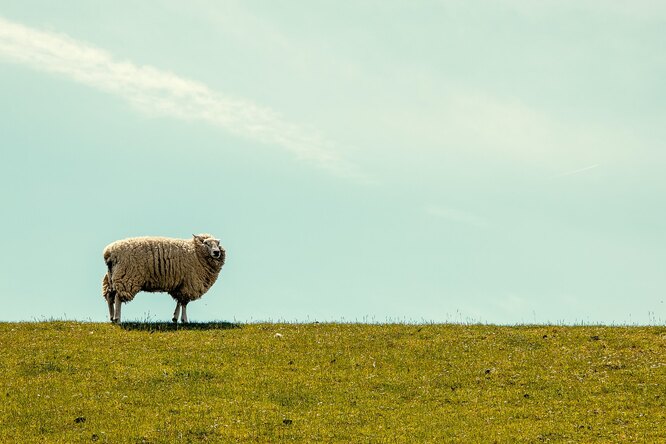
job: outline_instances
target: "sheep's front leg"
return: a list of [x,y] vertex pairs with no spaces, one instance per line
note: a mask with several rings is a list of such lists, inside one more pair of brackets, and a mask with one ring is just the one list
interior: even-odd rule
[[186,311],[187,303],[183,303],[182,306],[182,313],[181,322],[184,323],[188,323],[188,321]]
[[122,304],[121,303],[120,297],[117,292],[115,296],[115,301],[114,308],[115,310],[114,315],[112,319],[112,322],[116,323],[120,323],[121,317],[121,308]]
[[[181,310],[181,303],[178,301],[173,315],[172,322],[176,323],[180,314]],[[183,313],[184,311],[184,306],[183,308]]]

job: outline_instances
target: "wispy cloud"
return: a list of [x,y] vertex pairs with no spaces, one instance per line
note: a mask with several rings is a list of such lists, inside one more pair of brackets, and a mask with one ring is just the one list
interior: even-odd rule
[[551,177],[553,179],[568,176],[574,175],[588,171],[596,168],[600,166],[600,164],[595,164],[591,165],[562,173],[556,175]]
[[467,211],[461,210],[456,208],[446,207],[435,205],[428,205],[425,209],[426,213],[432,216],[451,222],[472,226],[478,228],[487,228],[488,224],[486,220]]
[[355,166],[338,155],[333,144],[323,138],[314,131],[286,121],[272,110],[249,101],[226,96],[211,89],[202,83],[151,67],[117,59],[104,50],[61,34],[38,30],[0,18],[0,58],[23,64],[35,69],[62,75],[82,84],[119,96],[143,112],[180,119],[203,121],[245,138],[280,147],[300,159],[337,175],[357,179],[365,179]]

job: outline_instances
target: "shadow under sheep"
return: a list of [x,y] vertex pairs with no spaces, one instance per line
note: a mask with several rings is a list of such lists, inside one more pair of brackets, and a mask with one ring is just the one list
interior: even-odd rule
[[166,332],[185,330],[225,330],[242,328],[242,324],[227,322],[197,322],[185,323],[163,322],[121,322],[119,327],[125,330],[132,331]]

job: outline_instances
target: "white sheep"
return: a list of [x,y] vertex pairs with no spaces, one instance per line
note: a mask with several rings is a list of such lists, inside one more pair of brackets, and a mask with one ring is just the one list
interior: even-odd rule
[[172,321],[176,323],[182,308],[181,322],[188,322],[186,308],[190,301],[198,299],[214,284],[225,261],[226,252],[220,245],[220,241],[209,234],[193,235],[192,239],[176,239],[160,237],[140,237],[121,240],[111,243],[104,249],[103,256],[108,269],[102,281],[102,293],[108,305],[111,321],[119,324],[121,316],[121,304],[132,300],[139,291],[155,292],[168,292],[177,302]]

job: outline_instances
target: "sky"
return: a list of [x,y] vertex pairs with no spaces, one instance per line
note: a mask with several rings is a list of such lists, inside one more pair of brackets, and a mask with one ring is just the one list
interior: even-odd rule
[[[101,293],[104,246],[117,239],[149,235],[188,238],[194,233],[213,233],[227,249],[227,261],[214,288],[187,308],[190,321],[554,323],[663,324],[666,320],[666,174],[666,4],[658,1],[545,0],[301,1],[90,1],[0,0],[0,302],[0,322],[63,319],[104,322],[109,314]],[[124,320],[168,321],[175,306],[169,295],[141,293],[123,309]]]

